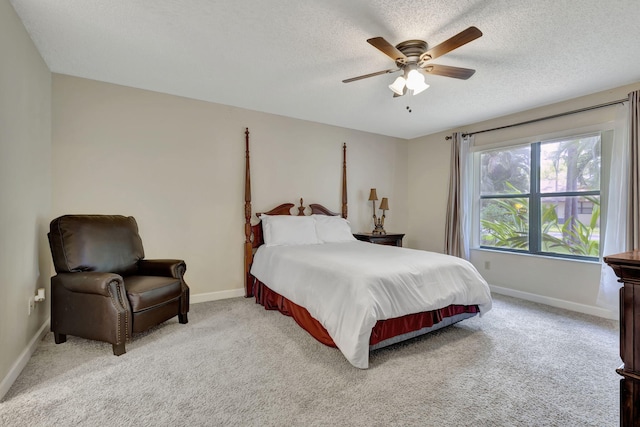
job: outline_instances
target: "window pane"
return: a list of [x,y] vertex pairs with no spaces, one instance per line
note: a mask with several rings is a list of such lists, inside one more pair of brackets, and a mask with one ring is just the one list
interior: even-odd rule
[[541,197],[541,229],[542,251],[568,255],[589,256],[599,257],[600,223],[600,196],[579,197],[575,196],[565,196],[561,197]]
[[529,193],[530,189],[530,165],[531,149],[529,146],[496,150],[481,153],[480,157],[481,171],[481,195],[514,194]]
[[601,161],[600,142],[600,134],[586,137],[575,138],[541,144],[540,163],[540,193],[585,191],[600,190],[600,165]]
[[480,204],[481,228],[481,245],[509,249],[529,250],[529,231],[528,198],[493,198],[491,199],[482,199]]

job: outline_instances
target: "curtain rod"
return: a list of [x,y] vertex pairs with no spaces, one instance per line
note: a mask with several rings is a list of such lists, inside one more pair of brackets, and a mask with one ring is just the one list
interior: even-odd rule
[[[579,113],[610,106],[623,103],[629,100],[625,98],[614,101],[580,109],[557,114],[535,119],[504,126],[492,128],[474,132],[464,133],[461,135],[464,137],[477,134],[482,133],[514,127],[560,117],[577,113]],[[452,136],[446,136],[445,139],[448,140],[452,139]]]

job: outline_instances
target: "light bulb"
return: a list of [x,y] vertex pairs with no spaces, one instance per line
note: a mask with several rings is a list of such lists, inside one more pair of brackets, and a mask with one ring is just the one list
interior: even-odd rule
[[403,93],[405,85],[405,80],[402,76],[398,76],[395,80],[389,87],[392,91],[398,95],[403,95]]
[[[413,69],[408,72],[406,83],[407,88],[412,90],[416,90],[424,85],[424,75],[417,70]],[[423,88],[423,90],[427,88]]]

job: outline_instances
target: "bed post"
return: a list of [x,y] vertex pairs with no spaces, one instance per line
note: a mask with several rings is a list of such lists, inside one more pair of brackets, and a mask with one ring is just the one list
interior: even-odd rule
[[346,219],[348,214],[347,201],[347,186],[346,163],[346,142],[343,145],[343,163],[342,186],[342,218]]
[[245,134],[246,153],[245,176],[245,204],[244,208],[245,212],[245,233],[244,256],[244,275],[245,297],[251,297],[253,294],[251,283],[249,276],[249,271],[253,256],[253,252],[251,240],[251,235],[252,231],[251,226],[251,196],[250,173],[249,135],[249,129],[246,127]]

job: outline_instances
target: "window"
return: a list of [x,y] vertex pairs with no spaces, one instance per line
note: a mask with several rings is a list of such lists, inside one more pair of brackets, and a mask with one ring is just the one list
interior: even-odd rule
[[527,145],[479,152],[479,226],[481,247],[504,250],[565,257],[595,259],[600,254],[600,188],[601,138],[600,133],[548,141],[537,142]]

